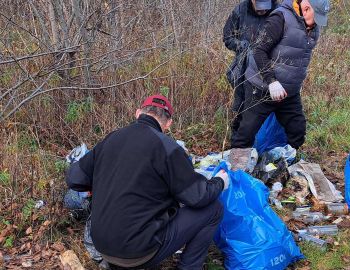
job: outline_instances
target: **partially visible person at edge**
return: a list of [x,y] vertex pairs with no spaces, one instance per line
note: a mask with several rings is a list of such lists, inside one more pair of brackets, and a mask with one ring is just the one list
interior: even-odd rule
[[[227,20],[223,30],[223,40],[227,48],[235,52],[235,58],[228,71],[227,76],[234,91],[234,100],[232,108],[234,116],[231,126],[232,133],[231,138],[232,139],[237,131],[241,120],[245,97],[243,84],[244,78],[244,73],[246,66],[246,58],[248,47],[252,48],[256,46],[258,35],[271,11],[278,7],[277,0],[244,0],[234,8]],[[238,80],[232,79],[233,74],[238,74]]]
[[278,121],[284,127],[289,144],[297,149],[304,143],[306,132],[306,120],[304,115],[300,93],[303,82],[306,77],[313,50],[317,43],[321,26],[326,26],[328,13],[330,8],[329,0],[284,0],[279,8],[272,12],[268,18],[258,39],[261,39],[254,51],[248,58],[247,68],[245,72],[246,80],[244,84],[246,103],[241,123],[236,135],[232,141],[232,148],[243,148],[252,147],[256,134],[265,120],[274,111]]
[[[162,133],[171,127],[173,110],[168,99],[160,95],[155,95],[147,98],[136,112],[136,121],[125,127],[109,134],[78,162],[74,163],[69,170],[66,181],[69,187],[78,191],[92,191],[92,239],[96,248],[113,269],[126,268],[145,268],[154,267],[181,248],[185,246],[177,267],[181,269],[194,270],[202,268],[210,244],[223,213],[222,206],[217,200],[221,192],[229,186],[229,179],[226,172],[220,171],[216,176],[209,180],[195,171],[185,151],[173,139]],[[179,202],[186,206],[180,208]]]

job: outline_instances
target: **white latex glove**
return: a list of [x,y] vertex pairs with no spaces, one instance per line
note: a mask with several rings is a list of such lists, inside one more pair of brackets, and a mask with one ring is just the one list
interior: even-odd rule
[[279,81],[274,81],[268,86],[271,98],[275,101],[279,101],[282,100],[287,97],[287,93],[283,87],[280,83]]
[[230,181],[229,178],[228,174],[223,170],[221,170],[214,176],[216,177],[220,177],[224,182],[224,186],[223,190],[226,190],[229,186]]

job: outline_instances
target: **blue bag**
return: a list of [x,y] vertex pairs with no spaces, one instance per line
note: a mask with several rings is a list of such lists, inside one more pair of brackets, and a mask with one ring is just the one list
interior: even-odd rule
[[230,270],[283,270],[290,264],[300,259],[304,258],[299,248],[294,241],[293,237],[285,225],[268,204],[269,189],[262,182],[252,177],[248,174],[242,171],[228,171],[226,163],[222,163],[215,169],[214,176],[221,168],[228,172],[231,181],[229,188],[221,194],[220,200],[224,207],[224,216],[216,234],[214,239],[216,244],[225,256],[225,269]]
[[268,151],[276,147],[281,147],[285,146],[288,142],[288,140],[284,129],[280,124],[276,118],[275,114],[271,113],[262,126],[256,135],[255,139],[254,148],[256,148],[259,154],[262,154],[263,152]]
[[350,205],[350,155],[349,155],[346,161],[345,170],[345,200],[349,207]]

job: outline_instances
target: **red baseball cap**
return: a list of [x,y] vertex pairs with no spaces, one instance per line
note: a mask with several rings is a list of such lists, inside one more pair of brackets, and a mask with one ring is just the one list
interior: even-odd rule
[[147,106],[155,106],[163,109],[167,111],[170,115],[170,117],[173,113],[173,109],[168,99],[162,95],[153,95],[146,98],[141,106],[141,108],[143,108]]

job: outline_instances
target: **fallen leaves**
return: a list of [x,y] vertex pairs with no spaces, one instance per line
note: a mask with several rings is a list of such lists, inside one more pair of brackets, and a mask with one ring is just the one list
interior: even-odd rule
[[[33,245],[31,242],[24,242],[19,249],[14,248],[7,250],[7,254],[6,256],[0,253],[0,266],[4,265],[8,269],[63,269],[62,265],[59,257],[61,253],[65,251],[65,246],[60,242],[56,242],[51,244],[41,245],[37,243]],[[8,257],[5,261],[4,257]]]
[[25,233],[27,234],[25,235],[29,235],[32,234],[33,230],[32,231],[32,227],[29,227],[27,228]]
[[76,254],[71,250],[68,250],[61,254],[60,258],[61,262],[64,267],[64,269],[79,270],[84,270],[84,268],[81,264]]

